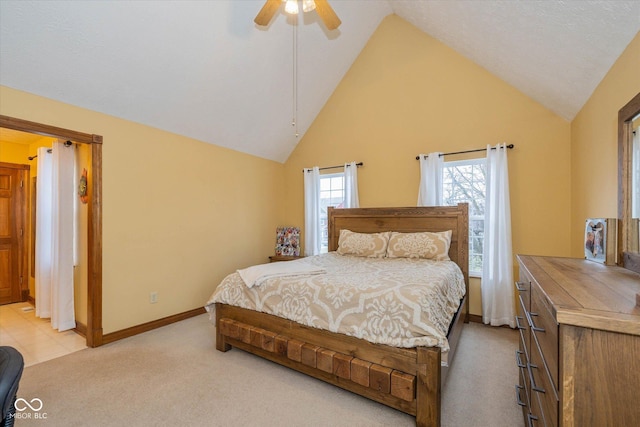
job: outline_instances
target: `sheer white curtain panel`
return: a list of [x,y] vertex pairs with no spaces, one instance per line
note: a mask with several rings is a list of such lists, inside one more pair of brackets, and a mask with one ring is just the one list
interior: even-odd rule
[[515,327],[512,243],[507,151],[506,144],[501,144],[493,148],[487,145],[487,166],[483,258],[483,270],[481,286],[483,323],[495,326],[506,325]]
[[320,178],[319,167],[315,167],[304,170],[304,188],[305,210],[305,255],[310,256],[319,254],[321,249],[320,219]]
[[359,206],[358,186],[357,181],[357,166],[355,161],[349,163],[345,163],[344,169],[345,181],[345,191],[344,208],[358,208]]
[[36,204],[36,210],[35,269],[35,311],[37,317],[46,318],[51,318],[51,299],[52,249],[52,201],[53,195],[52,166],[52,155],[45,146],[37,149],[37,153]]
[[420,181],[417,206],[439,206],[443,204],[442,185],[442,175],[444,160],[441,152],[434,152],[427,155],[419,154],[420,168]]
[[52,328],[62,331],[75,328],[74,299],[74,247],[75,211],[74,207],[75,189],[75,151],[73,147],[65,147],[63,142],[54,142],[51,155],[45,147],[38,150],[38,166],[36,203],[37,207],[36,244],[36,316],[51,319]]

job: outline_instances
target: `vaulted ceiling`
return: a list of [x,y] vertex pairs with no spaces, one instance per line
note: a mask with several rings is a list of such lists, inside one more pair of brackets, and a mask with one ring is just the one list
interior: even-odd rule
[[[0,84],[6,86],[280,162],[286,160],[382,20],[393,12],[493,73],[563,118],[572,120],[612,65],[640,29],[640,1],[605,1],[329,0],[342,22],[338,30],[328,31],[313,11],[300,18],[296,38],[292,19],[280,10],[267,28],[255,26],[253,20],[264,1],[217,0],[213,1],[29,1],[1,0],[0,5]],[[297,40],[297,96],[294,96],[294,40]]]

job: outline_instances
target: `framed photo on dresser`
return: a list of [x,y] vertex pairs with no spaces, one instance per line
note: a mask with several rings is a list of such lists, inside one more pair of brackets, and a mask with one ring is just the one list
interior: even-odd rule
[[617,220],[613,218],[588,218],[585,224],[584,245],[585,259],[608,265],[615,265],[616,253]]

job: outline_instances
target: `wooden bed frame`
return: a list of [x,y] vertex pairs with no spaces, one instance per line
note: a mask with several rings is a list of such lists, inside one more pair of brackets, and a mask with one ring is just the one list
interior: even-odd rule
[[[308,327],[286,319],[224,304],[216,303],[216,349],[224,352],[236,347],[415,416],[417,426],[440,426],[441,388],[446,378],[448,366],[441,366],[441,348],[434,347],[399,348],[370,343],[361,339]],[[448,335],[449,344],[448,365],[453,361],[463,322],[468,322],[468,207],[466,203],[453,207],[368,208],[344,209],[329,209],[329,251],[336,250],[341,228],[366,233],[389,231],[409,232],[453,230],[449,257],[460,266],[465,279],[466,293],[451,324]]]

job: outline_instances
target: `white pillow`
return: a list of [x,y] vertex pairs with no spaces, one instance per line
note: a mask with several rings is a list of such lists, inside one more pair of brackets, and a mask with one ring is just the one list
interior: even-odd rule
[[448,255],[452,233],[451,229],[443,232],[430,232],[408,233],[391,232],[386,256],[390,258],[422,258],[440,261],[450,260]]
[[385,257],[389,240],[390,232],[374,233],[357,233],[343,228],[340,232],[337,253],[343,255],[353,255],[363,257],[381,258]]

